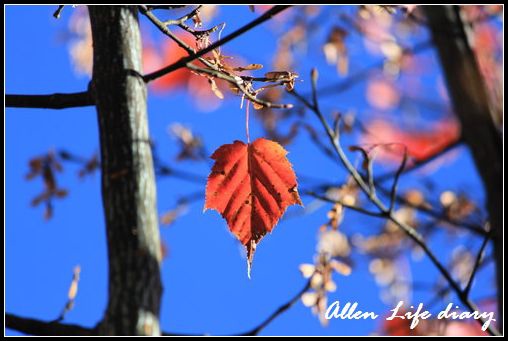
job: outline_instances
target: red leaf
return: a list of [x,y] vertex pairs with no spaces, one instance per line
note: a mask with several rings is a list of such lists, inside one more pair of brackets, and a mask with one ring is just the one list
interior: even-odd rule
[[215,162],[207,181],[205,209],[216,209],[227,222],[230,230],[247,249],[248,269],[249,278],[252,261],[256,246],[267,232],[271,232],[288,206],[295,204],[302,204],[298,194],[296,177],[291,164],[286,157],[287,152],[282,146],[275,142],[260,138],[250,144],[246,144],[240,141],[236,141],[232,144],[224,144],[213,153],[212,158]]

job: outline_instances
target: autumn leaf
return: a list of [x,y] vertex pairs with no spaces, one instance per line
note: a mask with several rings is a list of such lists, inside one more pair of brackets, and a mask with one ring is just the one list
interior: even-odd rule
[[262,64],[250,64],[246,66],[241,66],[233,68],[234,71],[241,71],[258,70],[264,67],[263,66]]
[[232,144],[224,144],[213,153],[212,158],[216,161],[207,180],[205,206],[204,210],[211,209],[217,210],[227,222],[230,230],[247,249],[248,273],[249,278],[254,253],[257,245],[267,232],[271,232],[288,206],[295,204],[302,204],[297,189],[296,177],[291,164],[286,157],[287,151],[278,143],[261,138],[252,143],[246,144],[240,141],[236,141]]

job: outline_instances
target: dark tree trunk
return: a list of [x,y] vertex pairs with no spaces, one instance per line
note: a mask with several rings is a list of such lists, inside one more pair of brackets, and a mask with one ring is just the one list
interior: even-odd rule
[[491,104],[489,104],[488,94],[468,39],[465,25],[461,19],[459,6],[423,6],[428,19],[434,42],[438,50],[443,72],[446,79],[454,110],[462,126],[462,137],[472,153],[476,166],[484,185],[487,200],[486,207],[489,214],[490,229],[493,233],[493,240],[497,277],[498,307],[499,314],[496,318],[501,328],[503,304],[503,269],[504,265],[503,254],[503,191],[502,138],[494,123]]
[[160,262],[161,258],[154,174],[147,119],[146,88],[141,76],[141,40],[136,6],[89,6],[94,48],[94,64],[91,90],[97,107],[100,135],[102,175],[102,193],[107,232],[109,267],[109,299],[104,317],[97,329],[100,334],[117,335],[160,335],[159,314],[162,289],[160,274]]

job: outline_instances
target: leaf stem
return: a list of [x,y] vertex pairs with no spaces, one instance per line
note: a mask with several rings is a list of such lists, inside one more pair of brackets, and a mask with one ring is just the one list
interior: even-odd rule
[[250,140],[249,125],[249,113],[250,101],[247,101],[246,108],[246,131],[247,143],[250,144]]

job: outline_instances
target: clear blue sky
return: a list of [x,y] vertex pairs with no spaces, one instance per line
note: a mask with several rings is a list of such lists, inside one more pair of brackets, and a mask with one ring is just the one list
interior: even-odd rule
[[[88,157],[98,150],[98,130],[95,109],[90,107],[63,110],[5,109],[5,308],[7,312],[29,317],[50,320],[57,317],[65,303],[73,267],[79,264],[82,270],[75,307],[64,321],[93,327],[102,317],[107,301],[107,265],[105,231],[100,188],[100,173],[81,179],[77,177],[78,167],[65,163],[63,173],[58,176],[58,183],[70,191],[67,198],[55,202],[53,219],[44,222],[42,207],[30,208],[30,200],[44,188],[41,180],[25,181],[29,159],[53,149],[63,149]],[[281,221],[272,235],[266,237],[258,247],[251,280],[247,279],[244,251],[227,230],[225,222],[213,211],[202,213],[203,199],[191,203],[188,211],[173,226],[161,228],[161,234],[170,251],[162,266],[164,290],[161,315],[162,329],[169,332],[223,334],[243,332],[255,326],[298,291],[306,283],[298,271],[299,264],[313,262],[319,226],[325,222],[328,205],[323,205],[310,214],[301,214],[301,208],[291,207],[288,212],[297,216]],[[5,11],[5,93],[31,94],[81,91],[87,88],[88,78],[76,76],[70,61],[67,44],[60,39],[66,31],[72,8],[65,8],[59,21],[51,16],[57,6],[6,6]],[[245,140],[244,117],[237,98],[226,100],[218,110],[208,113],[198,112],[192,98],[181,89],[162,95],[150,95],[148,108],[150,131],[159,148],[159,156],[173,167],[202,175],[204,181],[210,166],[208,162],[174,161],[179,149],[167,132],[168,125],[178,122],[186,125],[202,137],[209,151],[237,139]],[[372,333],[381,321],[350,321],[332,320],[325,329],[311,311],[300,302],[264,329],[262,335],[355,335]],[[378,287],[368,270],[367,258],[355,252],[353,273],[348,277],[336,275],[337,291],[329,295],[329,301],[358,302],[361,308],[384,316],[391,308],[381,301]],[[304,133],[286,148],[297,175],[340,182],[346,177],[344,171],[320,153]],[[483,199],[483,192],[467,150],[459,149],[460,153],[432,175],[438,191],[462,189],[475,199]],[[240,55],[250,63],[270,64],[276,45],[274,25],[262,25],[222,49],[231,55]],[[301,75],[296,87],[306,94],[309,89],[309,71],[314,65],[320,69],[320,84],[331,84],[345,78],[336,74],[335,67],[327,65],[319,47],[326,34],[324,29],[312,40],[306,53],[301,52],[297,71]],[[204,184],[195,184],[172,178],[162,178],[157,180],[159,213],[173,208],[179,196],[204,190]],[[324,99],[323,108],[326,112],[354,110],[360,115],[371,111],[365,97],[365,81],[344,93]],[[210,24],[226,22],[225,35],[257,16],[245,6],[222,7]],[[367,53],[359,35],[352,33],[348,40],[350,52],[350,74],[362,69],[381,58]],[[370,234],[380,230],[381,221],[348,212],[341,228],[348,236],[358,233]],[[429,50],[421,55],[427,71],[421,79],[424,98],[437,98],[436,81],[440,76],[433,53]],[[412,279],[433,284],[438,274],[427,260],[415,261],[408,258]],[[456,240],[438,233],[431,239],[430,246],[446,261]],[[417,174],[403,179],[402,188],[423,187],[422,178]],[[340,10],[352,13],[351,9],[329,8],[330,19],[323,21],[323,28],[329,27]],[[263,132],[258,120],[251,119],[251,138],[261,137]],[[473,298],[493,293],[490,285],[474,287]],[[427,302],[430,297],[428,292],[414,291],[413,302]],[[428,39],[428,34],[422,29],[409,44]],[[435,113],[422,109],[418,114],[426,120],[437,118]],[[480,242],[463,237],[464,244],[476,250]],[[492,270],[488,269],[480,273],[487,283],[492,282]],[[153,29],[150,34],[157,43],[166,38]],[[305,119],[316,128],[320,125],[310,113]],[[316,204],[311,198],[303,197],[305,206]],[[354,137],[346,137],[345,145],[355,144]],[[386,114],[401,117],[398,109]],[[140,18],[144,26],[149,27],[145,18]]]

